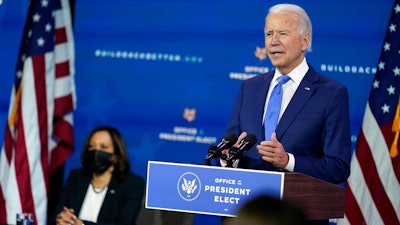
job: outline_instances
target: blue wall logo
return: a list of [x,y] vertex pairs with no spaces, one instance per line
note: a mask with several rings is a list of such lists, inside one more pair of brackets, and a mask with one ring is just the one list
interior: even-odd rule
[[186,201],[192,201],[196,199],[199,195],[201,191],[201,182],[197,175],[191,172],[187,172],[183,174],[179,178],[178,182],[177,187],[180,197]]

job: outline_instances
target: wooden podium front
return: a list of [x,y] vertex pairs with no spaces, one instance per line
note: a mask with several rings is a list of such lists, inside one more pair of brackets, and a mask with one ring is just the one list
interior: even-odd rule
[[299,173],[286,172],[285,174],[284,183],[283,199],[293,202],[303,209],[307,219],[310,220],[318,220],[334,218],[343,218],[344,214],[345,188]]

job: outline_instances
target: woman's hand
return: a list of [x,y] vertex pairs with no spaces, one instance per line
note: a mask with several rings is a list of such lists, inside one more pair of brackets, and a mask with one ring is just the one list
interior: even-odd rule
[[[57,215],[56,222],[57,225],[82,225],[82,221],[78,220],[74,213],[74,210],[66,207],[64,207],[62,211]],[[77,223],[77,220],[81,221],[79,222],[81,223]]]

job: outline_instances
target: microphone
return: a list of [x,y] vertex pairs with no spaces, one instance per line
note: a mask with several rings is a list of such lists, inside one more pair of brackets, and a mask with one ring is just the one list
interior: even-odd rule
[[230,148],[229,152],[229,156],[225,159],[228,161],[232,161],[231,160],[240,158],[243,152],[249,150],[257,141],[257,137],[253,134],[248,134],[246,137],[241,140],[239,146]]
[[237,139],[238,139],[236,135],[232,133],[228,133],[221,139],[220,143],[216,146],[210,146],[209,150],[208,148],[208,153],[205,158],[205,160],[208,160],[212,158],[216,158],[220,157],[223,149],[227,149],[231,147],[236,143]]

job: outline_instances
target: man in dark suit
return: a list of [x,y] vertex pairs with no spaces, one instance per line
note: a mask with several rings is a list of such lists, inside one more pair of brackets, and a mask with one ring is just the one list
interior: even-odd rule
[[[303,173],[333,183],[341,183],[346,180],[350,172],[349,166],[351,149],[348,96],[347,89],[342,85],[318,73],[306,61],[305,52],[311,48],[312,30],[310,21],[305,11],[297,5],[281,4],[272,7],[266,19],[265,32],[265,46],[268,57],[276,69],[268,73],[256,76],[243,82],[236,100],[226,132],[239,135],[243,132],[252,133],[261,141],[258,145],[243,153],[243,158],[239,161],[239,166],[245,168],[268,170],[285,170]],[[283,85],[283,95],[279,121],[272,136],[264,137],[264,127],[272,124],[264,124],[264,117],[271,91],[276,84],[278,79],[281,75],[288,75],[291,79]]]
[[[306,12],[300,6],[288,4],[280,4],[270,8],[265,25],[265,48],[268,58],[276,69],[268,73],[259,75],[244,81],[237,96],[226,132],[240,135],[239,140],[247,134],[255,134],[259,144],[244,152],[242,158],[233,163],[234,167],[274,171],[289,171],[303,173],[336,184],[345,182],[350,173],[351,145],[348,94],[347,89],[339,83],[320,74],[306,61],[305,52],[311,49],[312,33],[311,22]],[[278,82],[279,77],[286,75],[291,78],[282,86],[283,94],[277,125],[272,134],[265,134],[264,128],[275,125],[264,120],[272,90]],[[221,159],[221,163],[224,167],[226,162]],[[323,224],[328,224],[325,220]]]

